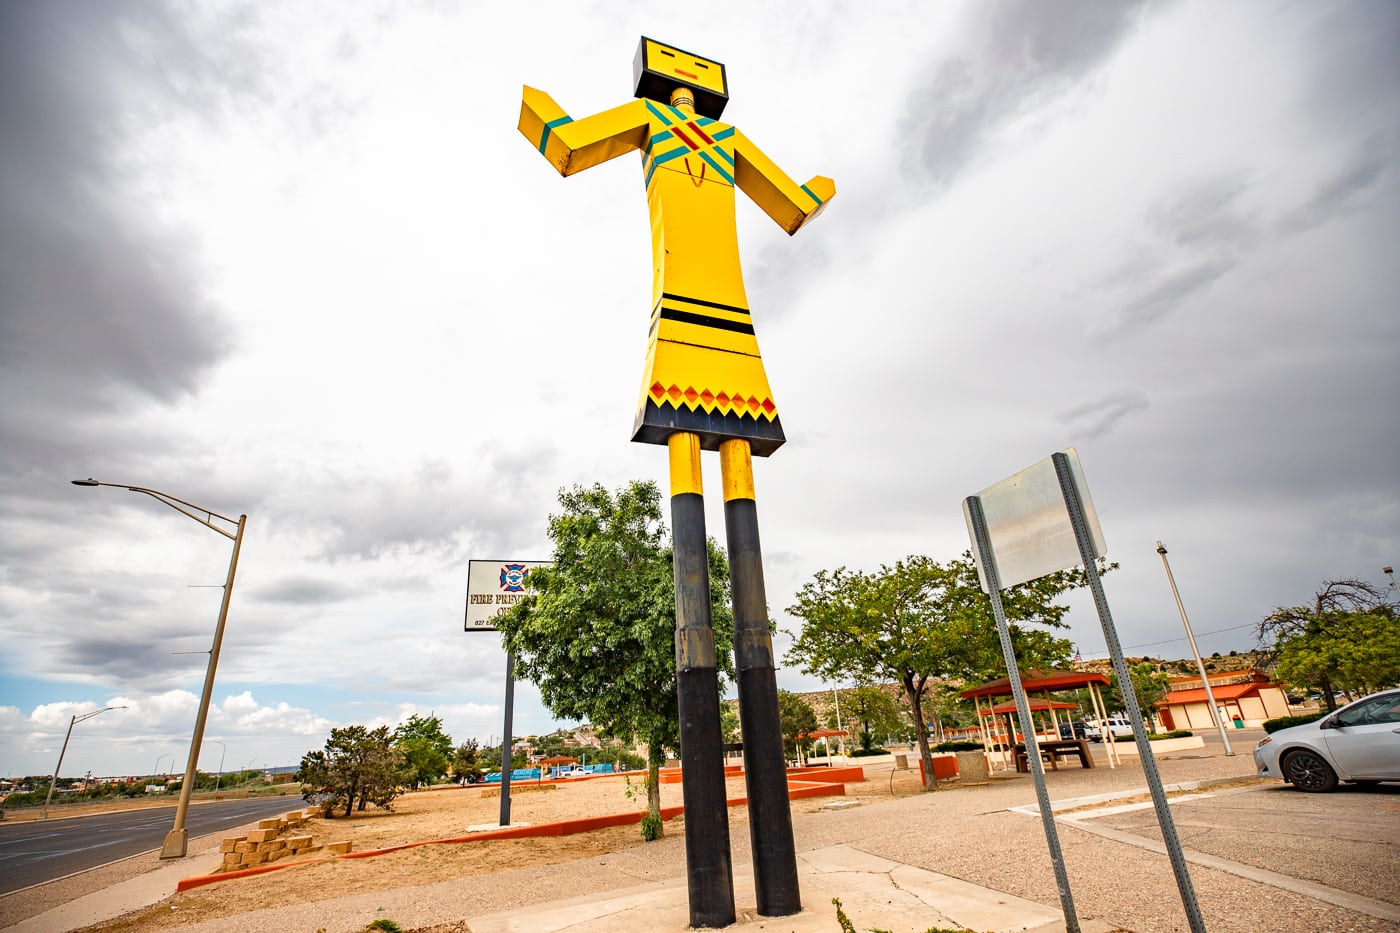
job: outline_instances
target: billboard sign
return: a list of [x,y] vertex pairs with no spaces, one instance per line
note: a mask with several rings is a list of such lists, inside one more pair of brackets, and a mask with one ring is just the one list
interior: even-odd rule
[[495,631],[495,618],[520,601],[525,592],[525,581],[531,568],[553,565],[548,561],[470,560],[468,571],[468,588],[464,627],[464,631]]

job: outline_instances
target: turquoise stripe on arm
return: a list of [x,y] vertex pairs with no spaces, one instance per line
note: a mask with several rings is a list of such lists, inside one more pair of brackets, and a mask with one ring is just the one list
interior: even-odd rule
[[716,152],[726,160],[730,166],[734,166],[734,160],[733,155],[722,147],[715,147],[712,151]]
[[540,153],[545,155],[548,138],[555,127],[573,122],[571,117],[566,115],[553,121],[547,122],[544,127],[538,147]]
[[806,185],[802,185],[800,189],[810,197],[819,205],[823,203]]
[[712,134],[710,134],[712,139],[717,141],[729,138],[734,135],[735,129],[732,125],[724,129]]

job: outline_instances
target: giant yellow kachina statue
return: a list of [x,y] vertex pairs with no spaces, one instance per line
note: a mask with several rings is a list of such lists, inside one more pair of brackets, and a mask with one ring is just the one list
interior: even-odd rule
[[634,150],[640,151],[650,216],[653,252],[653,294],[645,369],[632,440],[663,445],[676,430],[697,434],[704,449],[715,450],[725,438],[748,438],[754,456],[768,456],[785,441],[778,410],[763,367],[742,279],[735,219],[736,185],[790,235],[818,215],[836,192],[832,179],[818,176],[799,186],[734,126],[718,122],[728,98],[725,66],[643,37],[635,64],[638,100],[574,121],[546,92],[524,87],[519,130],[562,175],[568,176]]
[[640,152],[651,222],[653,254],[653,293],[645,369],[632,440],[669,447],[676,612],[676,667],[691,926],[724,927],[735,921],[714,637],[711,623],[700,450],[720,451],[734,613],[734,644],[758,913],[773,917],[801,911],[771,639],[763,580],[751,457],[771,455],[785,441],[779,410],[764,371],[741,275],[735,219],[735,187],[740,189],[791,235],[816,216],[836,193],[832,180],[820,176],[797,185],[735,127],[719,122],[729,92],[724,65],[643,37],[634,64],[636,101],[575,121],[544,92],[525,86],[518,129],[562,175],[570,175],[634,150]]

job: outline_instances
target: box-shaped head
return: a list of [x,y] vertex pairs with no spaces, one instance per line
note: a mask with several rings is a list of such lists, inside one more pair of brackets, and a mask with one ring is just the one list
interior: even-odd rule
[[635,96],[669,104],[673,90],[682,86],[693,90],[696,113],[718,120],[728,100],[725,65],[643,36],[634,60]]

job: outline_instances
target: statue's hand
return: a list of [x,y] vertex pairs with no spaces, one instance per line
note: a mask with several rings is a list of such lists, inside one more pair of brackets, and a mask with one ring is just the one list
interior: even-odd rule
[[807,181],[803,186],[819,199],[824,204],[834,198],[836,191],[834,181],[826,176],[816,176]]
[[[522,105],[518,127],[522,135],[543,155],[550,159],[549,142],[554,129],[572,121],[566,112],[545,92],[526,86],[522,90]],[[562,173],[563,168],[561,159],[556,166]]]

